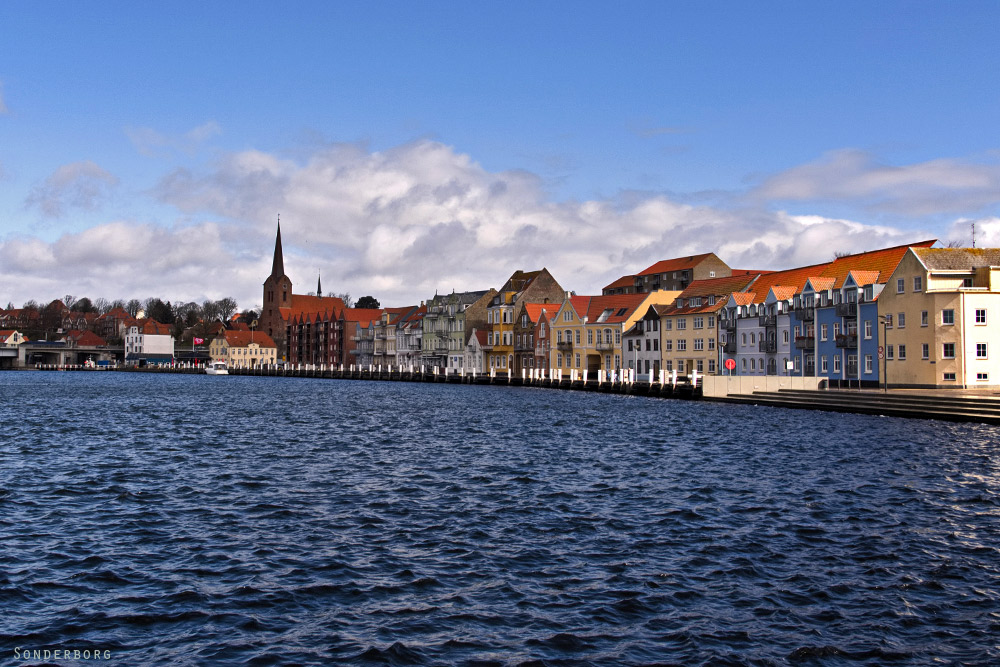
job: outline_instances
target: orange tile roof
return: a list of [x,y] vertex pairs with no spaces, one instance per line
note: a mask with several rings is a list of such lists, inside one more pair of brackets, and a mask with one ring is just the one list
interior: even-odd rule
[[888,248],[839,257],[832,261],[820,275],[834,279],[833,288],[841,288],[850,271],[876,271],[879,275],[879,281],[886,282],[909,248],[929,248],[937,241],[933,239],[915,243],[896,246]]
[[713,255],[715,253],[705,253],[686,257],[663,260],[656,263],[636,275],[642,276],[656,274],[685,269],[692,268],[696,266],[705,259]]
[[737,305],[748,305],[754,302],[755,294],[754,292],[736,292],[731,295],[733,300],[735,301]]
[[537,323],[543,310],[550,314],[553,314],[558,311],[560,304],[548,303],[525,303],[525,310],[531,322]]
[[170,327],[167,325],[151,319],[138,320],[136,323],[141,333],[149,335],[170,335]]
[[634,286],[635,275],[625,275],[602,288],[604,290],[614,289]]
[[[96,334],[90,331],[71,330],[65,333],[65,338],[73,341],[79,346],[103,346],[107,345],[106,341]],[[0,337],[2,337],[3,332],[0,332]]]
[[377,309],[344,308],[341,317],[346,321],[353,322],[357,322],[360,327],[368,327],[370,323],[373,319],[377,319],[381,316],[382,310]]
[[268,334],[259,331],[227,330],[222,335],[230,347],[246,347],[252,343],[259,345],[262,348],[277,348],[276,344]]
[[[602,314],[609,309],[613,311],[611,315],[600,323],[619,323],[627,319],[648,298],[649,294],[619,294],[617,295],[580,296],[570,296],[571,304],[580,317],[586,316],[590,324],[597,323]],[[623,307],[627,311],[621,315],[617,314]]]
[[770,288],[770,291],[774,293],[776,299],[784,301],[785,300],[789,300],[793,298],[796,292],[796,288],[791,286],[784,286],[778,285]]
[[333,313],[334,317],[346,306],[340,297],[322,297],[296,294],[292,294],[290,306],[278,308],[282,318],[287,321],[298,315],[302,315],[306,313]]
[[685,299],[690,297],[727,295],[733,292],[742,291],[750,287],[759,274],[744,274],[726,277],[705,279],[692,281],[678,296]]

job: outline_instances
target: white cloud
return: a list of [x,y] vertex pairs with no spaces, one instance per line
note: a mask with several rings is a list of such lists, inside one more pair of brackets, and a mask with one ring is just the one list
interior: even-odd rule
[[524,171],[488,172],[468,157],[438,142],[421,141],[374,153],[356,145],[323,146],[301,163],[256,150],[228,155],[203,174],[179,169],[163,179],[156,191],[161,200],[182,210],[189,219],[217,220],[166,229],[150,224],[116,221],[46,243],[32,238],[0,242],[0,283],[17,294],[0,294],[0,301],[54,298],[68,292],[81,295],[196,300],[233,296],[244,308],[261,302],[261,284],[270,270],[276,215],[281,214],[286,270],[300,292],[312,289],[320,269],[326,290],[375,295],[385,305],[415,304],[439,291],[496,288],[515,270],[547,267],[565,289],[590,294],[623,274],[636,272],[661,259],[713,251],[735,268],[779,269],[831,260],[836,251],[856,252],[930,238],[934,235],[817,216],[796,216],[755,207],[737,210],[682,204],[668,197],[626,193],[614,200],[555,203],[549,200],[538,177]]
[[69,208],[78,208],[86,210],[96,210],[109,194],[110,189],[118,184],[118,178],[91,161],[82,161],[61,166],[42,183],[35,186],[25,202],[26,207],[36,207],[47,217],[57,218],[63,216]]
[[222,133],[222,127],[215,121],[208,121],[180,135],[168,135],[147,127],[126,127],[124,131],[133,145],[140,154],[151,157],[157,156],[166,157],[175,152],[191,155],[195,154],[199,148],[213,137]]
[[976,163],[951,159],[941,159],[901,166],[882,165],[872,154],[858,150],[841,150],[826,154],[822,159],[784,171],[765,180],[752,194],[759,199],[786,201],[834,201],[851,203],[865,208],[918,216],[942,213],[969,212],[1000,203],[1000,163]]

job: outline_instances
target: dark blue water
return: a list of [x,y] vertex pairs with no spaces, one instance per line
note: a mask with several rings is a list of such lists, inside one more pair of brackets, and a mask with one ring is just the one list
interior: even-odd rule
[[114,664],[677,664],[681,665],[1000,664],[1000,431],[993,427],[516,388],[206,376],[0,372],[0,664],[26,664],[24,650],[108,650]]

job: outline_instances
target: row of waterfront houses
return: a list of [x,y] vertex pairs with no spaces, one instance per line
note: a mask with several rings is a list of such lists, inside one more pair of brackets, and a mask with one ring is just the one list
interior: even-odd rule
[[349,309],[339,298],[295,294],[284,270],[279,227],[271,275],[265,281],[261,327],[275,342],[278,359],[295,364],[418,367],[452,373],[472,371],[520,375],[580,372],[634,373],[641,378],[658,378],[661,371],[683,377],[706,374],[816,376],[842,386],[974,387],[1000,383],[1000,347],[992,358],[989,350],[1000,343],[989,318],[1000,316],[1000,249],[936,248],[933,240],[838,257],[826,263],[779,271],[733,269],[713,253],[663,260],[634,275],[627,275],[605,287],[600,295],[582,296],[565,290],[546,269],[514,272],[500,288],[437,295],[417,305],[399,308]]

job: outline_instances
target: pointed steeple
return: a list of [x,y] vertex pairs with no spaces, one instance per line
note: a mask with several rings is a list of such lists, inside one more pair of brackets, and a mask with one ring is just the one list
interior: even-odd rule
[[316,291],[317,296],[323,296],[323,294],[321,284],[321,276],[318,271],[317,289],[317,293]]
[[283,259],[280,226],[280,216],[279,214],[278,219],[277,231],[272,269],[272,276],[276,277],[284,276]]

